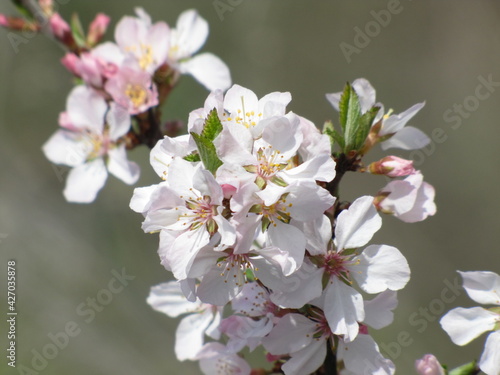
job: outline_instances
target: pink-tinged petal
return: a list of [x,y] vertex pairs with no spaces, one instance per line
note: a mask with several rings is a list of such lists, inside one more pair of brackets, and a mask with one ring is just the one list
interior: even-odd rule
[[285,276],[287,276],[299,268],[302,264],[304,257],[306,240],[302,232],[297,228],[289,224],[285,224],[277,220],[275,223],[270,225],[267,231],[268,237],[269,245],[277,248],[290,254],[288,260],[292,262],[292,263],[286,270]]
[[376,92],[372,85],[371,85],[369,81],[363,78],[359,78],[354,80],[352,86],[359,98],[361,108],[361,112],[364,113],[368,111],[375,104],[376,96]]
[[[414,105],[403,112],[399,114],[395,114],[390,116],[383,121],[383,125],[379,135],[382,136],[398,132],[402,130],[408,122],[410,120],[425,106],[425,101]],[[424,144],[418,148],[425,146]]]
[[158,187],[158,185],[152,185],[145,187],[135,188],[129,206],[133,211],[140,213],[145,213],[149,208],[151,197],[153,193]]
[[245,282],[243,273],[239,266],[232,266],[228,265],[227,269],[222,269],[216,266],[204,276],[197,290],[198,297],[202,302],[217,306],[224,306],[239,294]]
[[102,133],[104,126],[104,118],[108,107],[104,99],[92,89],[85,86],[76,86],[70,93],[67,100],[67,113],[73,125],[80,129],[87,129],[99,134]]
[[75,133],[61,130],[55,132],[43,146],[42,149],[47,159],[56,164],[66,165],[71,167],[75,167],[84,163],[92,149],[90,143],[80,141],[80,135]]
[[407,126],[400,130],[393,136],[387,140],[381,143],[381,147],[383,150],[387,150],[391,148],[398,148],[406,150],[410,150],[419,149],[424,147],[430,143],[430,138],[418,128]]
[[306,249],[309,251],[310,255],[322,255],[326,254],[327,247],[329,242],[332,238],[332,227],[330,219],[325,215],[321,217],[312,221],[300,222],[293,222],[293,226],[294,225],[301,229],[305,236],[307,241],[306,245]]
[[203,226],[195,230],[188,230],[177,237],[173,243],[167,255],[175,278],[181,280],[186,278],[196,256],[202,247],[209,243],[209,235]]
[[497,331],[490,334],[486,340],[485,347],[480,359],[479,364],[480,369],[487,375],[496,375],[500,374],[500,331]]
[[381,191],[388,196],[380,202],[380,206],[383,210],[394,214],[398,217],[410,211],[414,208],[416,200],[417,200],[418,192],[423,182],[423,176],[420,172],[407,177],[403,180],[390,181]]
[[230,71],[226,64],[218,57],[210,53],[201,53],[185,61],[180,63],[179,68],[180,72],[184,74],[190,74],[200,83],[206,88],[211,91],[218,90],[216,89],[224,90],[228,89],[232,83]]
[[223,345],[217,342],[210,342],[212,343],[205,344],[203,348],[200,352],[197,357],[199,361],[201,371],[206,375],[217,375],[221,374],[221,368],[226,374],[237,375],[250,375],[251,371],[251,368],[245,360],[236,354],[231,352]]
[[364,323],[375,329],[380,329],[390,325],[393,321],[394,315],[393,310],[398,306],[397,292],[391,290],[387,290],[377,295],[374,299],[368,301],[364,301],[365,313],[365,318],[363,322]]
[[332,333],[339,335],[343,335],[346,342],[354,340],[358,334],[359,330],[358,322],[362,322],[365,317],[363,301],[362,295],[353,288],[345,284],[337,278],[332,277],[324,292],[324,309],[325,315]]
[[336,163],[329,154],[323,154],[312,158],[304,162],[300,165],[292,169],[283,171],[284,178],[288,181],[295,179],[305,179],[328,182],[334,179],[336,173],[335,169]]
[[111,103],[110,108],[106,116],[106,120],[109,127],[109,136],[111,140],[115,141],[119,138],[125,135],[130,129],[131,125],[131,121],[130,116],[128,112],[124,107],[120,106],[115,103]]
[[295,155],[303,139],[303,136],[299,129],[298,130],[300,122],[297,116],[294,115],[289,118],[284,116],[270,118],[262,132],[262,140],[268,143],[272,146],[273,151],[277,152],[281,155],[276,156],[278,162],[285,162]]
[[342,93],[340,92],[336,93],[331,93],[325,94],[326,99],[327,99],[337,112],[338,110],[339,112],[339,104],[341,96]]
[[455,344],[462,346],[468,343],[485,332],[493,330],[498,320],[498,315],[481,307],[465,308],[460,307],[451,310],[441,318],[440,323],[442,327],[447,333]]
[[216,138],[214,142],[218,155],[222,161],[232,164],[237,164],[243,166],[256,164],[256,158],[252,155],[253,139],[251,132],[244,126],[240,124],[232,124],[228,126],[225,126],[221,132]]
[[115,40],[122,50],[126,51],[135,46],[140,45],[141,41],[146,39],[147,28],[144,22],[134,17],[126,16],[120,20],[116,26],[115,31]]
[[105,69],[104,75],[109,78],[111,71],[109,70],[111,67],[105,65],[110,64],[115,65],[116,70],[115,73],[116,73],[118,66],[121,66],[125,58],[125,56],[118,46],[114,43],[110,42],[106,42],[99,45],[91,51],[92,55],[101,60],[102,64]]
[[320,339],[314,340],[307,346],[299,351],[290,354],[291,358],[282,366],[282,369],[286,375],[295,375],[312,374],[322,365],[326,357],[327,342],[324,338]]
[[186,199],[190,198],[195,199],[197,198],[196,193],[192,193],[193,187],[193,180],[194,176],[197,172],[201,171],[202,165],[200,164],[196,166],[189,162],[181,158],[174,158],[170,164],[168,171],[168,181],[170,186],[175,193],[176,196],[182,196]]
[[208,170],[202,169],[198,169],[194,175],[192,184],[193,188],[199,191],[201,196],[209,196],[211,200],[211,204],[216,205],[221,205],[223,200],[223,194],[222,189],[215,179],[213,175]]
[[266,350],[275,355],[283,355],[298,351],[310,345],[313,340],[313,334],[316,329],[315,323],[301,314],[289,313],[281,318],[267,337],[263,338],[262,343]]
[[175,350],[176,355],[179,361],[190,360],[195,360],[197,355],[203,347],[205,331],[208,327],[213,319],[213,315],[210,310],[206,310],[198,314],[192,314],[182,319],[178,326],[176,331]]
[[[272,290],[271,299],[274,304],[286,308],[300,308],[312,300],[320,296],[322,292],[322,283],[323,269],[319,269],[306,260],[299,269],[289,276],[284,276],[282,270],[276,266],[270,266],[269,263],[255,258],[252,263],[259,270],[254,272],[257,277],[264,285]],[[262,250],[260,254],[265,253]]]
[[338,249],[343,249],[358,248],[366,244],[381,227],[382,220],[377,211],[373,205],[373,197],[369,196],[364,196],[355,200],[347,210],[342,211],[338,217],[335,232],[335,241]]
[[150,293],[147,299],[147,303],[155,310],[163,313],[172,318],[178,317],[183,314],[199,312],[201,306],[201,302],[194,303],[187,300],[182,291],[178,282],[176,281],[171,281],[163,283],[151,287]]
[[484,271],[473,271],[465,272],[457,271],[463,277],[463,286],[470,298],[479,303],[487,305],[489,304],[496,305],[500,305],[500,276],[494,272]]
[[177,20],[175,32],[176,42],[176,46],[177,44],[183,53],[177,56],[180,59],[191,56],[193,54],[201,48],[205,42],[208,36],[209,30],[208,22],[200,16],[196,10],[191,9],[185,11],[180,14]]
[[121,145],[120,147],[114,148],[108,151],[108,160],[107,167],[109,172],[119,179],[126,183],[130,185],[136,183],[139,177],[140,173],[140,169],[138,165],[134,162],[128,161],[126,152],[125,145]]
[[379,293],[385,290],[400,290],[407,284],[410,278],[410,270],[406,259],[397,248],[385,245],[370,245],[358,256],[353,259],[355,264],[352,268],[352,276],[357,282],[361,289],[368,293]]
[[427,354],[422,358],[415,361],[415,367],[419,375],[446,375],[443,368],[435,356],[431,354]]
[[339,340],[339,347],[337,353],[339,359],[343,360],[347,370],[351,371],[355,374],[391,375],[395,374],[395,367],[392,361],[383,357],[380,352],[378,346],[371,336],[364,334],[359,334],[355,340],[349,343],[345,340]]
[[253,110],[257,109],[259,104],[259,100],[254,92],[248,89],[236,84],[234,84],[226,93],[224,100],[224,108],[229,111],[233,115],[237,115],[239,109],[242,114],[247,112]]
[[400,215],[397,217],[402,221],[410,223],[417,222],[425,220],[429,216],[433,216],[437,210],[436,205],[434,201],[435,195],[435,190],[433,186],[429,184],[424,181],[418,190],[414,205],[411,210]]
[[262,97],[259,101],[259,113],[262,113],[264,117],[281,116],[285,115],[286,107],[290,102],[292,98],[290,92],[273,92]]
[[164,22],[157,22],[149,29],[147,38],[147,42],[151,45],[153,56],[153,61],[150,67],[150,72],[153,73],[156,68],[157,68],[166,62],[170,46],[169,36],[170,38],[170,29],[168,25]]
[[221,215],[217,215],[212,218],[217,223],[218,229],[219,234],[220,232],[221,239],[218,247],[222,248],[226,248],[235,244],[236,238],[236,234],[235,229],[231,223]]
[[69,202],[84,203],[89,203],[94,201],[100,189],[104,186],[108,173],[101,157],[90,162],[77,166],[70,171],[67,178],[66,185],[63,193],[65,197]]
[[104,35],[106,31],[110,21],[110,17],[102,13],[98,13],[94,19],[89,26],[89,30],[87,38],[87,43],[93,46],[101,40]]
[[[335,203],[335,199],[329,192],[312,181],[303,180],[292,183],[286,188],[288,193],[289,193],[285,200],[292,206],[289,205],[288,210],[294,220],[305,221],[310,221],[318,218]],[[265,190],[272,187],[271,183]],[[279,195],[276,200],[280,199]]]

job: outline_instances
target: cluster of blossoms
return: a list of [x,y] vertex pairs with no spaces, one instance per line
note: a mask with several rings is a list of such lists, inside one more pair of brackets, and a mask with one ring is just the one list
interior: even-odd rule
[[[149,15],[141,8],[136,8],[136,17],[123,17],[116,26],[114,36],[115,42],[100,43],[111,19],[103,14],[98,14],[90,25],[86,36],[77,18],[73,18],[71,26],[56,12],[52,1],[41,1],[40,6],[52,36],[68,50],[61,63],[73,74],[79,84],[69,93],[65,112],[61,113],[59,120],[60,129],[42,147],[47,158],[54,163],[71,167],[64,192],[65,198],[71,202],[88,203],[94,201],[98,192],[104,185],[109,172],[127,184],[134,184],[139,176],[139,168],[137,164],[128,160],[126,151],[142,143],[152,147],[165,133],[160,129],[161,115],[159,108],[177,83],[181,74],[190,74],[209,90],[226,89],[231,85],[229,69],[219,58],[210,53],[195,54],[203,45],[208,35],[208,23],[194,10],[187,10],[180,15],[175,28],[171,28],[164,22],[153,23]],[[30,28],[41,29],[43,25],[32,22],[28,23],[19,18],[1,16],[0,24],[20,29]]]
[[[392,323],[392,311],[397,305],[396,291],[402,289],[409,280],[410,270],[405,258],[398,249],[387,245],[367,245],[383,223],[379,212],[391,214],[407,222],[420,221],[435,213],[434,190],[413,167],[410,161],[391,156],[363,167],[361,156],[380,141],[384,147],[413,148],[402,140],[411,128],[404,126],[421,106],[414,107],[400,115],[379,116],[374,101],[375,91],[365,79],[358,79],[342,93],[326,96],[342,116],[358,104],[358,122],[370,115],[363,127],[365,138],[346,152],[346,145],[359,134],[349,128],[358,125],[346,124],[343,136],[327,125],[324,135],[308,120],[285,109],[291,99],[290,93],[274,92],[259,99],[252,91],[235,84],[225,93],[216,90],[207,97],[204,107],[190,113],[187,135],[164,138],[152,149],[150,163],[163,181],[155,185],[135,189],[130,205],[133,210],[144,215],[143,230],[160,234],[159,256],[162,264],[178,280],[154,286],[148,299],[153,308],[173,317],[186,313],[176,333],[176,354],[180,360],[198,360],[205,374],[227,373],[250,374],[250,367],[238,353],[246,347],[252,350],[262,344],[274,366],[273,371],[299,375],[312,373],[322,366],[328,353],[333,353],[344,374],[394,374],[393,362],[382,356],[376,343],[369,334],[369,327],[379,329]],[[394,179],[375,196],[362,196],[350,204],[340,202],[335,192],[339,179],[348,170],[381,174]],[[332,138],[340,142],[341,152],[332,154]],[[232,313],[224,318],[223,307],[231,303]],[[373,295],[372,299],[364,300],[362,292]],[[348,95],[352,102],[345,105]]]
[[[127,159],[127,151],[141,144],[151,147],[150,162],[162,182],[135,190],[129,207],[144,215],[143,231],[160,233],[159,255],[162,264],[177,279],[153,287],[147,301],[154,309],[174,318],[183,315],[176,333],[175,353],[178,359],[198,361],[204,374],[285,375],[326,374],[359,375],[393,375],[396,369],[391,360],[384,357],[369,331],[391,325],[398,302],[396,293],[408,284],[411,268],[397,247],[369,243],[382,224],[381,214],[388,214],[408,223],[419,222],[435,214],[434,189],[412,163],[393,154],[365,165],[364,157],[372,148],[412,150],[424,147],[431,141],[423,132],[407,124],[425,104],[419,103],[399,114],[385,111],[369,81],[359,78],[339,92],[325,95],[339,114],[340,130],[327,121],[322,132],[310,121],[285,109],[292,99],[290,93],[274,92],[259,99],[251,90],[232,84],[228,67],[217,57],[209,53],[196,54],[208,36],[208,24],[193,9],[180,14],[175,29],[162,22],[153,23],[147,12],[137,7],[135,17],[125,17],[116,25],[113,42],[101,42],[110,21],[106,15],[98,14],[85,33],[76,15],[70,25],[58,14],[53,0],[29,2],[13,0],[25,17],[8,17],[0,14],[0,25],[13,30],[47,31],[68,50],[62,61],[78,83],[68,96],[66,110],[59,117],[60,128],[42,147],[49,161],[71,167],[63,194],[69,202],[92,203],[110,173],[130,185],[139,178],[139,166]],[[420,375],[500,374],[500,276],[491,272],[461,272],[465,290],[474,301],[496,307],[455,308],[442,317],[441,324],[454,343],[463,346],[486,331],[491,331],[478,365],[474,361],[450,372],[430,353],[414,363]],[[186,135],[174,136],[178,127],[174,122],[162,124],[160,108],[183,74],[190,74],[211,92],[203,107],[190,112]],[[340,201],[339,184],[347,171],[386,176],[391,181],[372,195],[361,196],[352,202]],[[253,369],[240,352],[263,346],[271,369]],[[38,15],[30,6],[38,6]]]

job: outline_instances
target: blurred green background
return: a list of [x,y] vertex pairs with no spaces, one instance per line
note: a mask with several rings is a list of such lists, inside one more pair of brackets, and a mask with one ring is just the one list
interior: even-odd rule
[[[134,6],[142,6],[156,20],[165,20],[172,26],[181,11],[194,6],[209,21],[211,34],[203,50],[217,54],[230,66],[234,82],[250,88],[260,96],[275,91],[291,91],[293,99],[289,109],[321,125],[327,119],[337,120],[337,115],[325,99],[324,93],[340,91],[346,81],[365,76],[377,90],[377,99],[397,113],[424,99],[427,104],[411,123],[437,139],[424,153],[394,152],[398,156],[414,158],[425,177],[437,190],[438,214],[422,223],[408,225],[388,216],[372,243],[385,243],[398,247],[406,256],[412,269],[412,280],[400,294],[394,325],[373,334],[389,356],[393,357],[400,375],[414,373],[413,362],[428,352],[453,367],[480,356],[485,336],[465,347],[455,347],[438,325],[439,316],[453,307],[474,305],[462,291],[456,299],[444,289],[457,277],[455,270],[488,270],[500,272],[499,188],[500,92],[498,85],[490,87],[489,98],[475,99],[481,76],[500,83],[500,2],[496,1],[292,1],[238,0],[202,1],[129,1],[65,0],[59,11],[66,18],[77,11],[86,25],[98,11],[112,16],[112,23],[106,37],[111,40],[115,24],[124,15],[132,15]],[[17,364],[32,368],[32,357],[51,342],[48,335],[64,331],[67,322],[75,322],[81,331],[38,373],[59,375],[178,374],[200,374],[197,363],[178,363],[172,350],[177,321],[151,310],[145,301],[151,286],[171,278],[159,263],[156,252],[158,236],[144,234],[140,228],[142,217],[127,208],[133,189],[111,177],[93,205],[67,204],[62,195],[67,170],[53,167],[42,154],[41,146],[57,128],[58,113],[65,109],[65,99],[72,86],[72,78],[58,62],[64,51],[44,36],[35,36],[14,50],[4,29],[0,31],[0,278],[1,314],[6,314],[6,260],[17,260]],[[164,109],[166,118],[186,121],[189,111],[202,106],[207,92],[190,77],[184,77]],[[75,310],[90,297],[95,297],[113,278],[112,270],[122,271],[135,277],[89,324]],[[383,177],[347,176],[342,189],[345,200],[364,194],[373,194],[387,182]],[[142,172],[138,187],[158,182],[148,163],[147,149],[134,150],[130,157],[141,164]],[[1,325],[1,374],[19,374],[6,366],[6,322]],[[464,100],[467,110],[453,120],[448,117]],[[7,0],[0,3],[0,13],[15,14],[14,9]],[[348,44],[357,49],[347,58],[341,49]],[[390,7],[391,19],[375,20]],[[372,34],[363,41],[356,37],[360,30]],[[367,157],[374,160],[384,154],[378,151]]]

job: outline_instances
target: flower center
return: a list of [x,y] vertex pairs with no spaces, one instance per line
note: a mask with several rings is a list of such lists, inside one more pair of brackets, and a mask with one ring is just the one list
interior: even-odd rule
[[[208,196],[202,196],[186,198],[180,195],[180,198],[185,199],[186,206],[190,211],[179,216],[179,220],[185,220],[184,225],[188,225],[192,231],[204,225],[206,225],[208,231],[212,234],[217,231],[217,226],[213,218],[217,213],[216,206],[211,204],[211,198]],[[194,189],[190,189],[194,194]]]
[[236,284],[236,286],[241,287],[248,282],[246,278],[246,272],[248,269],[252,270],[254,268],[247,255],[241,254],[232,254],[224,259],[219,261],[217,265],[221,270],[220,276],[224,278],[224,283],[232,282]]
[[141,69],[145,70],[154,62],[153,60],[153,56],[152,49],[150,45],[141,44],[141,52],[139,60],[139,64],[141,68]]
[[327,274],[331,277],[336,277],[345,282],[352,285],[352,281],[350,279],[350,267],[359,263],[359,260],[353,261],[350,259],[353,255],[346,255],[340,254],[334,251],[329,251],[324,257],[322,266]]
[[146,102],[147,96],[147,92],[145,88],[140,85],[134,84],[128,84],[126,88],[125,93],[130,100],[136,109],[142,105]]

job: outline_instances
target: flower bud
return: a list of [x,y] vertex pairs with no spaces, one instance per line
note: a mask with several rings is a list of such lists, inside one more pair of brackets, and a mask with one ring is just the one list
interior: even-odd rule
[[413,161],[408,160],[404,159],[394,156],[387,156],[376,162],[371,163],[368,167],[368,171],[373,174],[378,174],[385,175],[391,177],[397,177],[410,175],[416,173],[416,171],[413,166]]
[[98,13],[90,25],[88,34],[87,38],[87,42],[89,46],[94,46],[100,42],[106,31],[109,23],[111,19],[106,15],[102,13]]
[[426,354],[425,356],[415,362],[415,367],[419,375],[446,375],[442,367],[437,359],[434,355],[430,354]]

